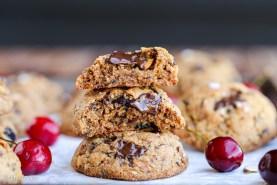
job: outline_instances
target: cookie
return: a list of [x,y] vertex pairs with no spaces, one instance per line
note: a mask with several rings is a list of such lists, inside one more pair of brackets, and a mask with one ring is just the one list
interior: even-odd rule
[[0,139],[2,138],[6,140],[12,141],[14,142],[16,140],[17,136],[17,132],[14,126],[14,123],[9,120],[11,119],[7,119],[7,116],[1,116],[0,119]]
[[176,94],[182,95],[186,93],[191,89],[198,85],[205,84],[205,83],[215,81],[213,82],[225,83],[229,82],[240,81],[240,76],[236,69],[229,59],[222,56],[207,53],[195,50],[188,50],[183,51],[177,59],[179,68],[178,79],[179,77],[179,82],[177,85],[178,93]]
[[14,152],[13,152],[8,143],[7,143],[2,140],[0,140],[0,167],[1,171],[0,176],[0,184],[21,184],[23,180],[23,176],[21,170],[21,164],[18,158]]
[[177,78],[178,68],[174,61],[173,56],[169,54],[167,50],[163,48],[158,47],[154,47],[148,48],[142,47],[141,50],[137,50],[132,52],[128,52],[114,51],[113,53],[98,57],[91,66],[84,70],[81,75],[77,79],[76,84],[77,88],[82,89],[97,89],[119,87],[131,87],[154,86],[171,86],[177,84]]
[[60,113],[61,120],[61,124],[60,129],[61,133],[71,136],[76,136],[76,134],[74,130],[74,125],[76,121],[74,115],[74,109],[76,104],[80,102],[83,98],[85,94],[86,91],[75,91],[70,99],[66,102],[65,103]]
[[81,143],[74,155],[71,163],[73,168],[77,171],[89,176],[114,179],[129,180],[135,181],[138,180],[146,180],[163,178],[173,176],[182,172],[188,166],[188,160],[181,144],[177,137],[170,133],[155,133],[130,131],[128,132],[114,133],[106,136],[86,139]]
[[210,83],[210,84],[197,87],[190,91],[182,100],[180,107],[187,124],[187,130],[177,131],[177,134],[187,143],[200,150],[204,150],[206,144],[209,140],[219,136],[231,136],[241,145],[242,149],[246,152],[252,151],[265,144],[275,137],[277,132],[276,117],[276,110],[272,103],[262,94],[256,90],[248,88],[242,84],[238,83],[218,84],[220,83]]
[[15,77],[10,77],[8,85],[11,91],[11,94],[14,105],[12,112],[9,114],[8,118],[10,118],[12,122],[14,122],[19,135],[25,135],[25,130],[35,117],[48,115],[56,112],[60,110],[63,102],[62,98],[63,94],[62,88],[56,83],[47,79],[46,77],[39,75],[31,73],[23,73]]
[[10,112],[13,106],[13,104],[10,94],[10,92],[5,83],[0,78],[0,115],[6,114],[6,113]]
[[10,77],[8,87],[9,85],[9,87],[13,93],[19,94],[30,101],[34,103],[32,109],[36,109],[37,111],[42,113],[45,114],[54,113],[60,110],[61,107],[63,102],[62,100],[63,98],[63,90],[61,86],[55,82],[41,75],[33,73],[22,73],[15,77]]
[[133,88],[114,88],[88,92],[80,103],[76,105],[74,114],[76,119],[75,126],[76,133],[83,136],[90,137],[97,135],[105,135],[113,132],[130,131],[132,130],[149,131],[155,132],[169,130],[175,128],[185,128],[185,122],[177,106],[176,107],[161,89],[152,87],[146,88],[141,88],[135,87]]

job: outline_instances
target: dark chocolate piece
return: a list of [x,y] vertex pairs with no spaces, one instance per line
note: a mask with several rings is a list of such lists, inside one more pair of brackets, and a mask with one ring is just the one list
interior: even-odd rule
[[214,106],[214,110],[216,111],[221,108],[223,108],[227,106],[232,106],[233,108],[237,108],[236,102],[242,102],[245,100],[242,100],[240,96],[241,94],[240,90],[235,92],[230,95],[230,96],[222,98],[220,101],[216,102]]
[[117,144],[117,148],[116,157],[122,158],[125,159],[129,159],[127,160],[132,161],[133,157],[139,157],[143,155],[147,150],[144,146],[140,146],[135,144],[131,142],[128,142],[123,140],[119,140]]
[[160,129],[153,123],[140,123],[136,125],[135,128],[136,129],[141,130],[139,131],[149,132],[156,133],[160,131]]
[[138,66],[139,68],[144,70],[149,69],[154,67],[157,55],[157,51],[153,49],[153,52],[147,53],[143,53],[139,50],[134,52],[130,52],[114,51],[107,60],[109,62],[113,64],[126,64],[131,65],[134,67]]
[[132,106],[136,108],[140,111],[143,112],[148,112],[152,114],[155,114],[157,111],[159,105],[161,101],[161,99],[160,95],[152,93],[147,93],[140,95],[139,98],[131,102],[131,106]]
[[193,72],[197,72],[204,71],[204,67],[203,66],[198,64],[199,65],[194,65],[191,69],[190,71]]
[[15,141],[16,140],[16,136],[14,132],[13,132],[11,128],[7,127],[4,129],[4,133],[11,141]]

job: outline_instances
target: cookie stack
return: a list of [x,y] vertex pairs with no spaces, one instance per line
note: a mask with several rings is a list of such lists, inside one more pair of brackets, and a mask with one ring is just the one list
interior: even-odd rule
[[22,182],[23,176],[21,170],[21,165],[19,160],[16,155],[12,150],[10,146],[7,141],[15,141],[16,137],[16,132],[12,122],[8,119],[6,115],[12,112],[13,104],[12,98],[9,91],[4,82],[0,80],[0,184],[19,184]]
[[166,49],[158,47],[152,48],[142,48],[133,52],[122,52],[116,51],[111,54],[98,57],[90,67],[84,70],[82,74],[78,77],[76,84],[79,89],[84,89],[88,90],[80,102],[76,105],[74,113],[76,121],[74,127],[77,134],[86,138],[80,145],[73,156],[72,165],[74,169],[89,176],[115,179],[130,180],[145,180],[169,177],[177,174],[183,171],[187,166],[188,161],[178,137],[169,132],[173,129],[181,129],[185,127],[185,122],[179,110],[168,97],[158,86],[171,86],[177,84],[177,76],[178,68],[173,58]]

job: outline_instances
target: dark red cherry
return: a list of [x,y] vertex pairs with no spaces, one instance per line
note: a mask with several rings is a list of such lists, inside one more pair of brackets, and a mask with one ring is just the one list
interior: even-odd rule
[[51,164],[52,160],[52,156],[50,151],[49,148],[38,141],[30,139],[19,143],[15,146],[14,151],[18,157],[21,163],[21,168],[24,175],[30,175],[39,174],[44,172],[48,170]]
[[206,158],[210,166],[220,172],[229,172],[236,169],[236,168],[240,167],[241,164],[243,160],[244,154],[238,143],[233,139],[230,137],[217,137],[208,142],[205,152]]
[[30,138],[37,140],[48,146],[50,146],[54,144],[58,138],[59,134],[59,127],[57,123],[56,123],[51,119],[47,117],[36,117],[30,127],[28,128],[27,133],[28,134]]
[[244,85],[249,88],[251,89],[258,90],[259,90],[259,88],[256,84],[252,82],[247,81],[243,83],[245,84]]
[[268,184],[273,185],[277,185],[277,148],[276,150],[272,150],[266,153],[262,158],[259,163],[259,172],[261,176]]

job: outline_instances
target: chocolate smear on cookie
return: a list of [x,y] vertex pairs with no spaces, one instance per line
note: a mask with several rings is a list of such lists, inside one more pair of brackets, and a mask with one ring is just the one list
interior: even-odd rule
[[237,108],[237,104],[235,103],[239,102],[243,102],[244,100],[240,98],[241,94],[241,91],[237,91],[233,93],[230,96],[222,98],[222,99],[215,103],[214,108],[215,112],[216,111],[221,108],[227,107],[228,106],[232,106],[233,108]]
[[153,69],[154,67],[157,56],[157,52],[154,48],[151,52],[144,53],[139,50],[134,52],[130,52],[114,51],[107,60],[109,62],[113,64],[126,64],[131,65],[134,67],[138,67],[143,70],[149,69]]
[[137,145],[134,143],[122,140],[119,140],[117,144],[116,158],[117,157],[127,159],[130,161],[132,161],[133,157],[139,157],[143,155],[147,150],[144,146],[141,146]]

